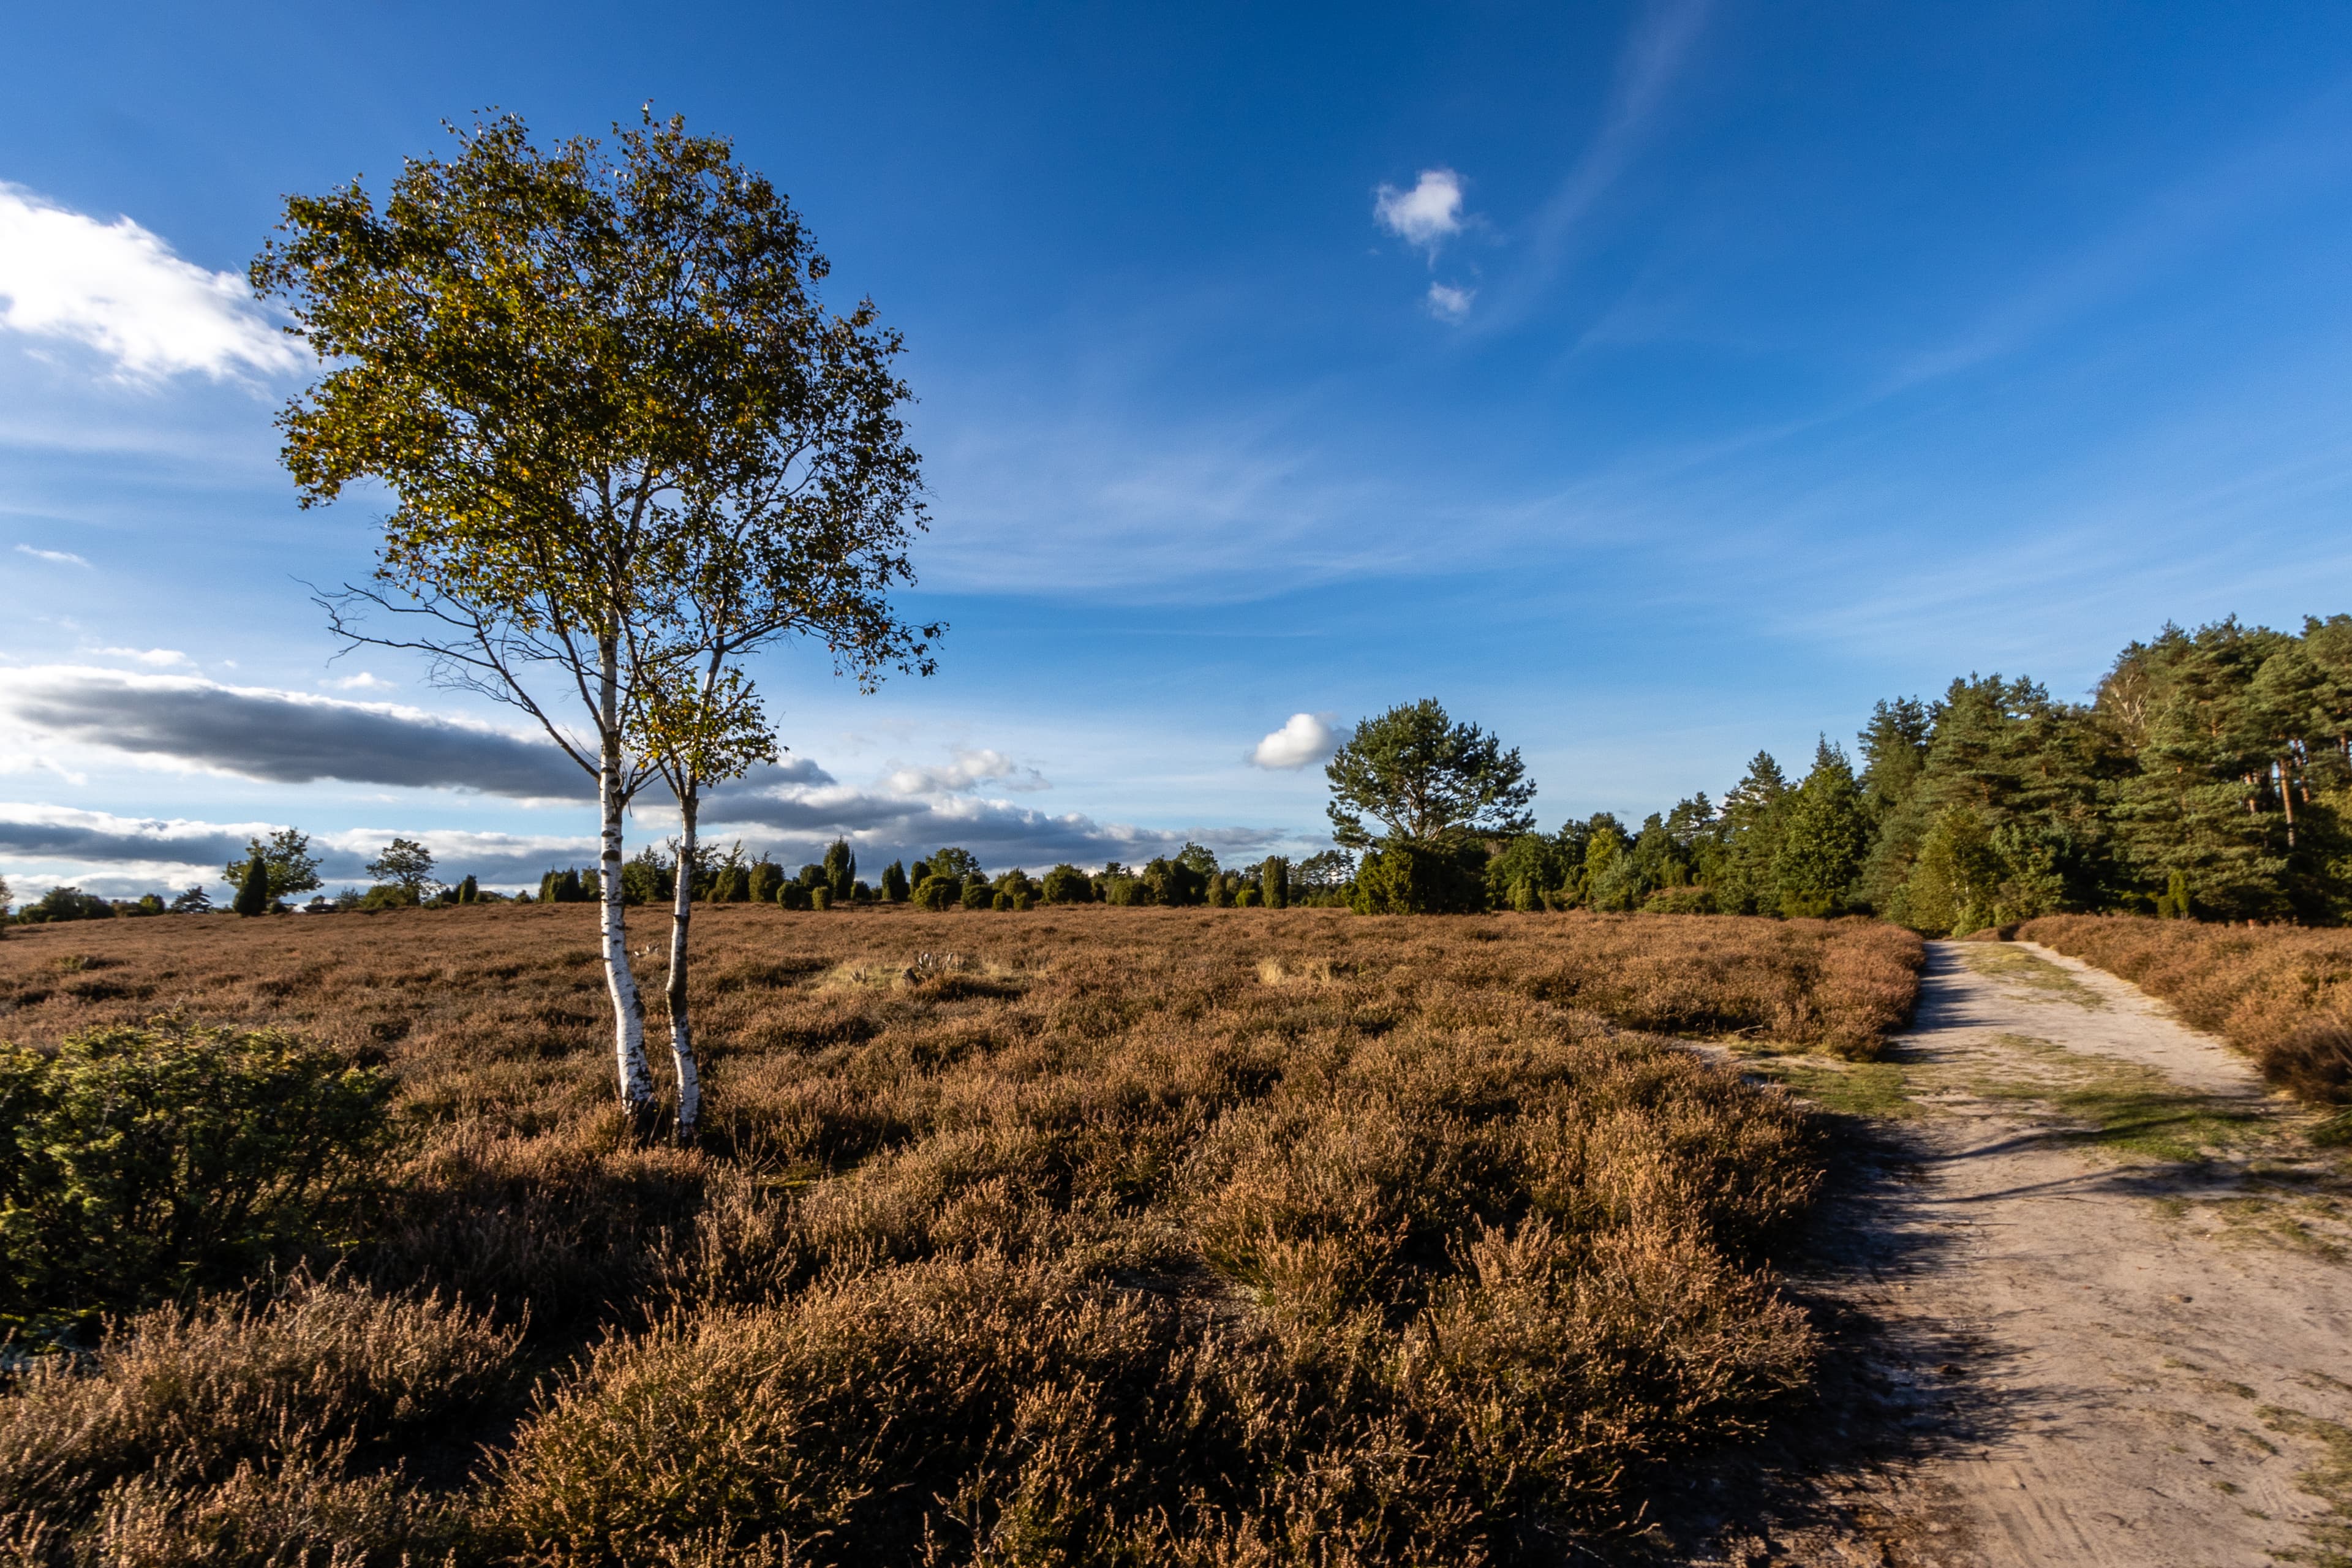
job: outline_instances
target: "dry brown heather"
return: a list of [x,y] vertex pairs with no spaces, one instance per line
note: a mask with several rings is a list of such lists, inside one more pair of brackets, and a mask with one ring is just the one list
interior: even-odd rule
[[[1821,1181],[1814,1134],[1799,1109],[1649,1032],[1762,1034],[1866,1056],[1909,1010],[1920,946],[1883,925],[1654,916],[1378,920],[1318,910],[706,911],[697,924],[710,1131],[699,1152],[627,1146],[613,1110],[591,908],[562,905],[258,921],[173,918],[16,930],[0,948],[0,1033],[31,1043],[178,1008],[206,1023],[289,1027],[390,1066],[414,1131],[380,1226],[348,1264],[360,1287],[305,1288],[257,1313],[154,1314],[119,1331],[93,1371],[23,1376],[0,1405],[0,1560],[12,1533],[28,1561],[240,1562],[438,1560],[555,1563],[1544,1563],[1631,1529],[1666,1461],[1749,1430],[1767,1403],[1808,1381],[1814,1339],[1771,1284],[1769,1250]],[[468,1473],[450,1447],[495,1450]]]
[[2271,927],[2254,928],[2114,916],[2052,916],[2019,927],[2020,935],[2124,977],[2172,1005],[2186,1022],[2221,1036],[2254,1058],[2273,1082],[2320,1103],[2352,1101],[2352,930]]

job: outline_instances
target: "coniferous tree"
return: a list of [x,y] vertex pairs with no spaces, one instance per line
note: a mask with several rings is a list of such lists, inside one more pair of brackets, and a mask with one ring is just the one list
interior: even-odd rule
[[1816,918],[1843,911],[1848,907],[1870,843],[1869,814],[1864,798],[1843,752],[1823,738],[1819,744],[1814,766],[1801,784],[1787,799],[1779,842],[1770,867],[1781,914]]
[[835,902],[849,902],[856,882],[856,860],[845,839],[837,837],[827,848],[824,859],[824,881]]
[[1261,864],[1258,881],[1260,896],[1265,907],[1275,910],[1286,909],[1289,900],[1289,862],[1286,857],[1271,856]]
[[898,904],[907,901],[911,890],[911,883],[907,870],[900,861],[894,860],[883,871],[880,883],[882,895],[886,901]]
[[257,852],[247,862],[233,905],[234,913],[241,917],[253,917],[268,913],[272,906],[269,886],[269,868],[264,855]]

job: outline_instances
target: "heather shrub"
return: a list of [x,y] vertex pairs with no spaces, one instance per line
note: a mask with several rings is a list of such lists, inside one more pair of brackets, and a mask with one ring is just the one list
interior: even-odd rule
[[2335,1104],[2352,1102],[2352,1027],[2329,1022],[2308,1025],[2276,1041],[2264,1043],[2256,1058],[2267,1079],[2314,1103]]
[[89,1358],[38,1357],[20,1367],[0,1394],[0,1538],[46,1537],[48,1549],[27,1554],[32,1563],[398,1563],[400,1551],[446,1546],[458,1522],[451,1509],[417,1499],[400,1479],[405,1463],[455,1447],[515,1386],[518,1336],[437,1298],[392,1300],[341,1283],[296,1280],[277,1299],[256,1306],[220,1298],[146,1311],[116,1326]]
[[[1773,1253],[1820,1182],[1819,1154],[1797,1107],[1639,1028],[1867,1042],[1906,1013],[1919,943],[1883,926],[1637,915],[1389,921],[1305,909],[1276,921],[1186,910],[1040,909],[1018,922],[919,911],[816,922],[749,906],[712,920],[692,982],[708,1100],[698,1148],[638,1142],[614,1109],[593,909],[530,905],[373,921],[142,921],[26,934],[0,951],[0,994],[14,1027],[44,1045],[138,1016],[140,990],[166,983],[215,1016],[275,1018],[352,1057],[376,1052],[416,1132],[348,1266],[380,1290],[478,1303],[499,1360],[545,1371],[536,1403],[489,1392],[407,1426],[341,1415],[353,1436],[211,1445],[201,1466],[134,1458],[27,1524],[89,1556],[108,1530],[137,1561],[294,1561],[330,1539],[350,1560],[688,1563],[968,1561],[1169,1563],[1554,1563],[1612,1550],[1679,1485],[1685,1458],[1745,1432],[1807,1372],[1813,1337],[1771,1287]],[[238,1430],[313,1430],[281,1398]],[[509,1458],[467,1479],[478,1440]]]
[[163,1019],[151,1026],[100,1028],[71,1036],[53,1052],[0,1043],[0,1322],[53,1333],[89,1321],[98,1311],[145,1305],[202,1284],[231,1283],[271,1262],[344,1243],[390,1143],[391,1081],[333,1053],[275,1032],[237,1033]]
[[2116,973],[2171,1005],[2190,1025],[2221,1036],[2253,1058],[2270,1081],[2315,1104],[2352,1102],[2352,932],[2346,930],[2215,925],[2185,919],[2060,915],[2033,920],[2018,928],[2018,935]]

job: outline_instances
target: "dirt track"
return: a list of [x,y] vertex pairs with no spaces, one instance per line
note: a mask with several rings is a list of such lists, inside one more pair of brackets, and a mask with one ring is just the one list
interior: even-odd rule
[[1826,1219],[1819,1275],[1800,1283],[1840,1328],[1830,1399],[1770,1479],[1765,1524],[1728,1498],[1730,1519],[1692,1562],[2223,1568],[2285,1562],[2352,1563],[2352,1229],[2343,1161],[2303,1138],[2310,1119],[2267,1095],[2248,1064],[2218,1041],[2187,1028],[2126,983],[2030,944],[1934,943],[1916,1026],[1884,1063],[1846,1068],[1789,1057],[1758,1063],[1872,1130],[1878,1156],[1850,1174]]

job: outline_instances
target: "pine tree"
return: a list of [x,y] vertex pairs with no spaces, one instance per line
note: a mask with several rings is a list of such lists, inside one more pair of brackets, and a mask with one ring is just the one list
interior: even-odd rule
[[271,907],[268,864],[262,854],[257,853],[247,861],[233,906],[234,912],[240,917],[253,917],[268,913]]
[[1822,739],[1814,765],[1803,783],[1788,797],[1780,837],[1770,866],[1780,913],[1792,917],[1820,917],[1843,911],[1848,906],[1870,842],[1869,813],[1863,795],[1843,750]]
[[1770,868],[1779,848],[1782,815],[1790,787],[1780,768],[1770,753],[1759,751],[1750,762],[1746,775],[1725,795],[1715,851],[1703,863],[1703,879],[1714,888],[1719,907],[1728,913],[1777,913],[1777,893]]

